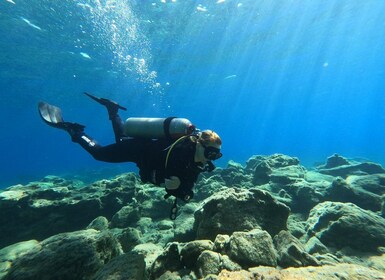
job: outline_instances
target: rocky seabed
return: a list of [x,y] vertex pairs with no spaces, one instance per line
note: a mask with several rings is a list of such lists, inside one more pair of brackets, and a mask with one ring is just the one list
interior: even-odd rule
[[0,193],[0,279],[93,279],[97,280],[142,279],[308,279],[385,279],[385,171],[381,165],[368,161],[348,159],[336,154],[328,158],[326,163],[310,169],[302,166],[297,158],[279,154],[267,156],[253,156],[243,165],[230,161],[226,168],[217,168],[214,172],[201,176],[196,186],[194,200],[188,204],[178,203],[178,214],[175,221],[169,219],[173,199],[164,200],[164,190],[148,184],[142,184],[134,173],[126,173],[109,180],[101,180],[85,186],[81,181],[67,180],[54,176],[48,176],[40,181],[9,187]]

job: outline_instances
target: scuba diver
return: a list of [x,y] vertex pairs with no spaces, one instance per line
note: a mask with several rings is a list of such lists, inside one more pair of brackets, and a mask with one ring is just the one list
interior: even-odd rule
[[193,188],[199,174],[206,171],[211,172],[215,167],[212,161],[218,159],[223,155],[220,151],[222,142],[219,136],[211,130],[200,131],[187,119],[173,117],[165,118],[128,118],[124,123],[120,117],[117,110],[127,110],[115,102],[108,99],[96,97],[88,93],[83,93],[106,107],[111,121],[115,137],[115,143],[103,147],[93,139],[84,133],[85,126],[77,123],[67,122],[63,120],[61,109],[57,107],[44,102],[38,104],[39,113],[45,123],[53,127],[67,131],[71,137],[72,141],[79,144],[97,160],[114,163],[125,162],[135,162],[139,170],[139,174],[143,183],[151,183],[165,188],[167,193],[164,197],[174,196],[175,200],[171,212],[170,218],[175,220],[177,212],[177,197],[187,203],[194,197]]

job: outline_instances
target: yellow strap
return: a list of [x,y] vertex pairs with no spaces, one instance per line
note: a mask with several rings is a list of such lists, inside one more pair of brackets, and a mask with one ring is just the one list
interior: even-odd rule
[[178,143],[189,136],[190,135],[185,135],[187,136],[183,136],[181,137],[173,143],[170,147],[166,157],[165,164],[165,169],[167,169],[168,161],[170,155],[172,150],[177,143]]

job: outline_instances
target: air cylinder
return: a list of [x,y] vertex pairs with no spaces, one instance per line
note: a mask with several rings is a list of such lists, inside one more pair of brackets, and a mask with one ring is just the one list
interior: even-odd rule
[[195,130],[195,126],[188,120],[189,119],[172,117],[166,118],[141,118],[131,117],[125,120],[123,127],[123,131],[125,136],[131,137],[135,137],[155,139],[167,138],[170,139],[177,139],[185,135],[191,134]]

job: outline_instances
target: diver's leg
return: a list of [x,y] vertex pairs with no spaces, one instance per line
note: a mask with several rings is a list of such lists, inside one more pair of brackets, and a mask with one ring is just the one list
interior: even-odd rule
[[118,113],[116,111],[115,115],[111,115],[109,112],[109,118],[111,121],[114,133],[116,143],[118,143],[122,141],[122,137],[123,139],[125,136],[123,133],[123,122],[120,117]]
[[106,107],[108,112],[109,118],[111,120],[115,137],[115,139],[116,143],[120,142],[124,136],[123,131],[123,123],[119,115],[118,114],[118,109],[127,110],[125,107],[123,107],[117,103],[108,99],[104,98],[100,98],[85,92],[83,93],[85,94],[100,104]]
[[74,142],[79,144],[88,152],[92,155],[94,159],[101,161],[114,163],[125,162],[132,162],[139,163],[141,160],[141,155],[143,151],[145,146],[140,142],[135,139],[131,139],[122,141],[121,142],[105,146],[101,146],[94,140],[86,134],[82,133],[72,138]]
[[[139,162],[141,153],[144,151],[144,143],[135,139],[130,139],[122,141],[118,143],[103,147],[100,145],[90,137],[84,133],[85,126],[75,123],[65,122],[62,116],[61,109],[57,107],[41,101],[38,106],[40,116],[41,116],[44,122],[53,127],[64,130],[69,133],[73,142],[75,142],[79,144],[97,160],[109,162],[125,162],[129,161],[134,162]],[[116,120],[120,120],[120,119],[116,112]]]

